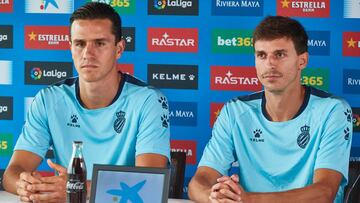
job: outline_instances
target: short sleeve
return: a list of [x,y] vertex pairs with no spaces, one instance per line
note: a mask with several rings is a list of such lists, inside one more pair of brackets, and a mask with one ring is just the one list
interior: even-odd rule
[[166,98],[161,92],[156,89],[150,89],[152,92],[147,98],[140,112],[141,114],[139,122],[139,131],[137,136],[136,147],[136,156],[140,154],[148,153],[152,153],[159,154],[166,156],[170,161],[170,128],[169,107],[168,102]]
[[51,139],[45,105],[43,100],[44,94],[43,96],[43,91],[40,91],[35,97],[29,109],[26,117],[25,122],[16,144],[13,150],[23,150],[31,152],[36,154],[43,158],[44,158],[47,151],[51,143]]
[[338,172],[342,173],[345,180],[347,182],[349,162],[350,151],[351,147],[352,133],[352,119],[351,109],[349,105],[343,100],[335,105],[330,113],[326,118],[324,129],[318,151],[315,164],[315,169],[322,168],[326,168],[338,171]]
[[205,148],[201,159],[199,163],[198,167],[202,166],[206,166],[212,168],[216,170],[223,175],[227,175],[228,171],[231,167],[231,164],[235,161],[234,152],[234,145],[232,137],[231,128],[231,120],[228,113],[226,104],[222,109],[214,125],[212,132],[212,136],[207,144]]

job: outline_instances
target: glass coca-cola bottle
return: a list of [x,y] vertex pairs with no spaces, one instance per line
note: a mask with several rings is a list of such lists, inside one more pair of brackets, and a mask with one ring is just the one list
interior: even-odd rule
[[82,151],[83,146],[81,141],[74,141],[73,144],[73,150],[71,159],[67,170],[68,174],[67,185],[66,183],[67,202],[70,203],[86,203],[87,190],[86,185],[87,176],[86,167]]

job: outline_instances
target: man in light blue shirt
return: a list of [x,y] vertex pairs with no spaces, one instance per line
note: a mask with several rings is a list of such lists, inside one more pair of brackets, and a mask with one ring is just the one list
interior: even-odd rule
[[[121,38],[121,20],[119,16],[111,6],[101,3],[90,3],[74,11],[70,19],[71,29],[71,52],[79,77],[69,79],[41,90],[36,96],[29,110],[24,127],[16,145],[14,153],[7,169],[4,174],[4,189],[20,196],[21,201],[50,202],[64,202],[66,197],[65,189],[67,173],[65,168],[70,161],[73,141],[78,140],[84,143],[83,152],[88,171],[88,180],[91,176],[93,164],[105,164],[128,165],[155,167],[166,167],[170,156],[170,143],[168,105],[166,98],[162,93],[139,80],[129,75],[118,72],[116,65],[126,46]],[[41,162],[50,146],[54,149],[56,164],[48,161],[50,167],[57,171],[61,175],[50,177],[41,177],[35,170]]]
[[[350,106],[344,100],[312,87],[300,85],[301,70],[308,64],[307,39],[306,32],[300,23],[290,18],[278,16],[269,16],[258,25],[254,33],[255,62],[258,77],[264,86],[264,90],[247,96],[235,98],[225,104],[214,126],[211,138],[205,149],[196,173],[189,184],[189,197],[197,202],[336,202],[342,202],[344,189],[347,183],[349,158],[352,135],[352,115]],[[239,163],[239,173],[230,177],[226,176],[234,161]]]

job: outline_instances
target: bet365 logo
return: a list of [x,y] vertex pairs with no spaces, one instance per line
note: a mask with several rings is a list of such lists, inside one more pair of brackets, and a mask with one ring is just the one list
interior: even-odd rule
[[212,33],[212,49],[213,53],[233,53],[246,54],[250,54],[254,53],[253,45],[252,30],[230,30],[218,29],[214,29]]
[[322,90],[327,91],[329,90],[329,69],[323,68],[305,68],[302,72],[301,80],[302,84],[312,86]]
[[109,4],[111,6],[115,9],[117,13],[122,14],[135,14],[135,8],[136,0],[87,0],[87,2],[92,2],[96,1],[97,2]]
[[12,134],[0,134],[0,156],[11,156],[13,143],[13,138]]

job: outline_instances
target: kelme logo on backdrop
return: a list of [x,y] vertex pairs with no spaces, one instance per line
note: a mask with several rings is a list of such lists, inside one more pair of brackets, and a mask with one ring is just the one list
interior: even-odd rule
[[218,29],[214,29],[212,32],[212,52],[215,53],[233,53],[246,54],[250,54],[254,53],[253,46],[252,30],[230,30]]
[[234,16],[262,16],[264,7],[263,0],[211,0],[212,4],[212,15]]
[[360,132],[360,108],[352,108],[353,124],[353,131],[356,132]]
[[72,63],[70,62],[47,62],[29,61],[25,61],[25,84],[48,85],[52,84],[73,76],[73,72]]
[[128,73],[126,74],[134,75],[134,64],[117,64],[117,66],[118,70],[119,70],[123,73]]
[[13,48],[13,26],[11,25],[0,25],[0,48]]
[[360,70],[358,69],[344,69],[343,72],[343,93],[354,94],[360,94]]
[[25,48],[28,49],[45,49],[64,50],[69,49],[69,38],[70,40],[69,31],[69,27],[67,26],[25,26]]
[[111,6],[115,9],[117,13],[122,14],[135,14],[136,10],[136,0],[86,0],[86,2],[99,2],[108,4]]
[[360,1],[358,0],[344,0],[344,18],[360,18]]
[[296,0],[276,0],[277,14],[278,15],[293,17],[322,17],[320,18],[329,17],[330,15],[330,0],[300,0],[302,1]]
[[211,82],[210,86],[211,90],[230,90],[251,91],[259,91],[262,89],[262,85],[257,77],[256,71],[255,67],[251,67],[229,66],[211,66],[210,74],[211,76],[210,80]]
[[346,56],[360,56],[360,32],[343,32],[343,43],[342,41],[343,47],[343,55]]
[[13,136],[12,134],[8,134],[0,133],[0,157],[10,157],[12,153],[13,149]]
[[197,124],[197,103],[193,102],[171,102],[169,103],[170,109],[170,113],[169,111],[171,125],[178,126],[196,126]]
[[0,85],[11,85],[12,83],[12,73],[13,68],[12,61],[6,61],[0,60]]
[[308,31],[307,33],[309,38],[308,40],[308,44],[309,54],[314,55],[329,55],[330,53],[330,31]]
[[194,28],[148,28],[148,34],[147,39],[148,51],[151,52],[198,52],[198,29]]
[[148,14],[151,15],[198,15],[198,0],[148,0]]
[[0,120],[13,120],[13,97],[0,96]]
[[194,65],[178,65],[156,64],[148,64],[148,84],[149,84],[158,88],[163,88],[184,89],[198,89],[198,66]]
[[210,127],[212,128],[216,120],[219,115],[221,110],[224,105],[224,103],[212,103],[214,102],[210,103]]
[[25,3],[25,13],[55,13],[60,14],[58,13],[65,14],[69,14],[73,12],[74,10],[74,0],[26,0]]
[[312,86],[325,91],[329,91],[329,86],[330,82],[329,80],[330,76],[330,72],[329,69],[325,68],[306,68],[302,70],[302,72],[301,83],[307,85]]
[[196,158],[197,144],[195,141],[189,140],[171,140],[170,143],[171,148],[171,152],[185,152],[186,154],[186,163],[189,164],[196,164]]
[[0,0],[0,13],[5,12],[5,13],[12,12],[13,12],[13,0]]
[[125,42],[125,51],[135,51],[135,27],[123,27],[122,30],[122,38]]

